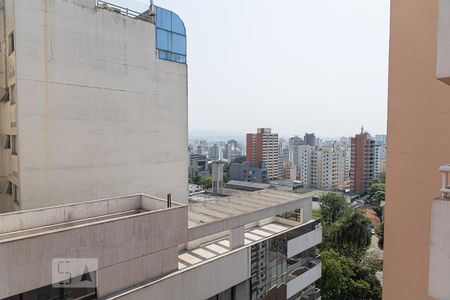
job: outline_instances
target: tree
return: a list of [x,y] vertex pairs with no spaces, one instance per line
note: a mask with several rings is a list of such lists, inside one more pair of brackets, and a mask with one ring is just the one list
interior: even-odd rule
[[385,184],[375,180],[376,181],[372,181],[368,189],[368,196],[372,199],[373,199],[376,193],[381,191],[384,195],[385,189]]
[[352,285],[352,281],[351,277],[354,275],[353,271],[354,263],[348,258],[331,249],[321,252],[322,268],[322,275],[318,283],[318,285],[321,290],[321,298],[324,300],[339,300],[350,299],[349,295]]
[[383,190],[380,190],[376,191],[372,198],[374,200],[378,201],[380,204],[380,202],[385,200],[385,191]]
[[321,211],[322,223],[326,226],[336,222],[336,221],[348,211],[348,208],[345,196],[341,194],[333,193],[328,193],[320,198],[321,203],[320,208],[321,206]]
[[384,249],[384,222],[382,222],[378,227],[376,230],[377,237],[379,238],[378,243],[378,245],[380,249]]
[[355,300],[368,299],[377,300],[381,299],[381,286],[375,275],[375,271],[374,270],[358,266],[353,260],[345,256],[344,256],[332,249],[329,249],[321,252],[322,268],[322,275],[318,282],[318,286],[321,290],[321,296],[323,300]]
[[212,187],[212,177],[210,176],[205,177],[201,178],[200,184],[206,189],[208,189]]
[[233,163],[242,163],[246,161],[246,156],[240,156],[235,158],[230,162]]
[[198,175],[194,177],[192,181],[194,182],[192,183],[199,185],[201,184],[201,180],[202,178]]
[[341,254],[351,258],[356,262],[360,261],[370,245],[371,238],[370,222],[360,211],[356,210],[342,219],[338,225],[338,227],[333,234],[333,239],[335,247]]

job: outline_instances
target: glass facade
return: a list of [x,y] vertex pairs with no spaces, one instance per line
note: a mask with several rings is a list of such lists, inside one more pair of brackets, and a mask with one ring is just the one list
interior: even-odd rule
[[315,248],[311,248],[288,259],[287,256],[287,244],[289,240],[305,234],[315,229],[318,222],[313,222],[285,233],[251,246],[251,280],[250,287],[252,300],[261,299],[287,299],[287,283],[292,280],[301,275],[313,267],[320,263],[320,259],[316,254]]
[[186,63],[186,31],[182,20],[174,13],[168,10],[156,6],[156,47],[158,51],[158,55],[160,59],[168,60],[181,63]]

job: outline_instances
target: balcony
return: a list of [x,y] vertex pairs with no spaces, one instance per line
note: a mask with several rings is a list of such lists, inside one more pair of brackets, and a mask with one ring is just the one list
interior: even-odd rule
[[450,286],[448,283],[450,280],[450,199],[450,186],[448,180],[448,175],[450,172],[450,165],[444,165],[439,168],[439,170],[442,174],[442,179],[440,191],[441,195],[432,200],[431,223],[429,268],[429,288],[428,292],[431,297],[435,299],[448,299],[450,294]]

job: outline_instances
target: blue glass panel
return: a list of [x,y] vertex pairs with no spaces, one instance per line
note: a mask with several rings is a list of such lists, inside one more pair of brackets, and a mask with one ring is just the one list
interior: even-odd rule
[[172,52],[180,54],[186,54],[186,37],[181,35],[175,34],[172,33],[171,36],[172,48]]
[[170,31],[171,29],[171,19],[172,13],[169,11],[159,7],[157,7],[156,16],[156,24],[158,28],[160,28],[165,29]]
[[178,33],[184,35],[186,34],[184,25],[182,21],[177,15],[172,13],[172,31],[176,33]]
[[156,33],[157,39],[157,49],[165,50],[170,51],[171,49],[170,45],[169,32],[165,31],[166,30],[157,29],[157,35]]

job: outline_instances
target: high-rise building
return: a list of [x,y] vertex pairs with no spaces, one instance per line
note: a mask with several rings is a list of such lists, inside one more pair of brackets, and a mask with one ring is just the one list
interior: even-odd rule
[[214,144],[214,145],[208,148],[208,158],[211,159],[218,159],[216,160],[222,159],[222,150],[219,146],[218,144]]
[[379,134],[375,135],[375,138],[374,138],[377,145],[382,145],[386,146],[387,135],[383,134]]
[[352,193],[359,194],[367,190],[370,182],[374,177],[374,161],[375,141],[371,138],[369,134],[362,129],[361,134],[357,135],[351,139],[351,167],[350,171],[351,187]]
[[[442,178],[437,168],[450,162],[450,140],[447,136],[450,117],[449,103],[450,96],[449,75],[449,14],[450,10],[449,1],[445,0],[411,1],[391,0],[388,114],[386,184],[386,219],[384,229],[384,258],[383,299],[389,300],[398,299],[418,300],[433,299],[448,299],[450,286],[448,242],[442,243],[449,236],[448,193],[439,197]],[[433,264],[429,261],[432,253],[439,255],[433,257]],[[427,141],[422,141],[423,137],[427,137]]]
[[314,133],[308,134],[309,133],[305,133],[304,138],[304,144],[311,146],[316,146],[316,138]]
[[269,180],[272,180],[278,178],[279,168],[280,168],[279,161],[279,155],[278,133],[272,133],[270,128],[258,128],[256,134],[250,133],[247,134],[247,145],[246,149],[247,153],[246,157],[248,162],[253,165],[260,165],[263,161],[267,171]]
[[385,173],[386,161],[386,147],[382,144],[377,144],[375,145],[374,154],[374,177],[379,177],[384,171]]
[[[187,202],[187,94],[186,33],[181,19],[170,11],[157,7],[152,15],[148,13],[133,17],[126,16],[124,11],[111,9],[112,6],[97,6],[94,0],[41,1],[7,0],[2,2],[0,43],[2,47],[0,63],[0,134],[3,144],[0,148],[0,211],[13,211],[143,192],[162,197],[171,192],[174,201]],[[177,42],[168,44],[169,37]]]

